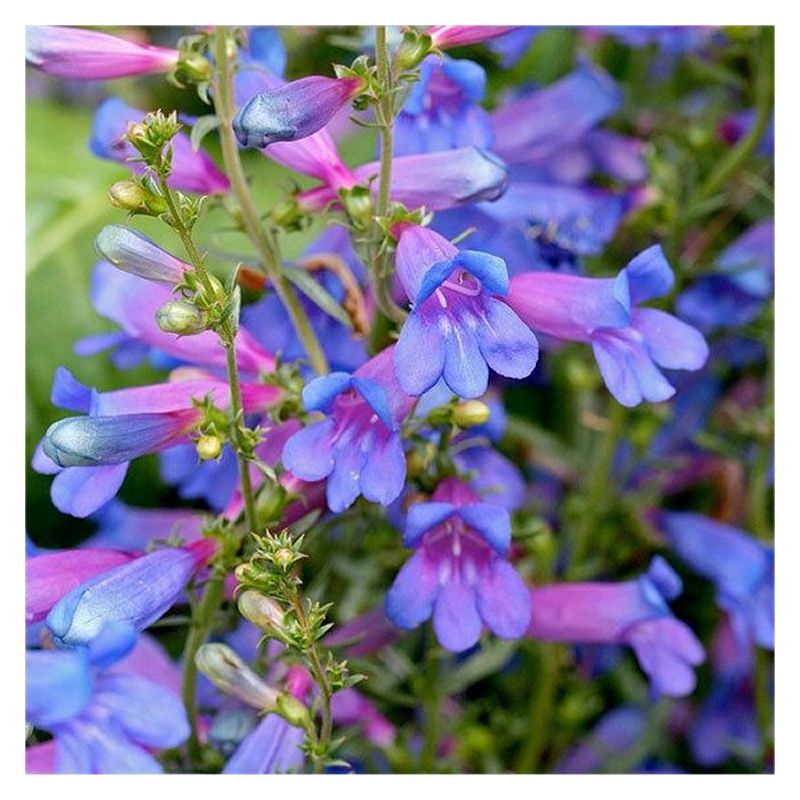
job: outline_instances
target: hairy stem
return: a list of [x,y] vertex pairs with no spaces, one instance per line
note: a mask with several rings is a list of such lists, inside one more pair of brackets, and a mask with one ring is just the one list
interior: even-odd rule
[[224,583],[222,574],[215,573],[208,582],[202,599],[195,609],[183,653],[182,697],[191,728],[187,748],[192,764],[197,764],[201,757],[201,748],[198,735],[196,687],[198,671],[195,661],[195,656],[200,647],[205,643],[211,631],[214,616],[223,601]]
[[262,225],[260,216],[246,180],[232,126],[235,109],[233,89],[233,72],[228,49],[228,36],[226,27],[218,27],[216,33],[214,87],[215,108],[220,119],[220,133],[224,166],[231,185],[232,191],[240,206],[242,222],[246,232],[261,256],[271,283],[284,306],[312,367],[319,374],[326,374],[328,370],[327,360],[318,339],[292,286],[283,274],[280,254],[273,232]]

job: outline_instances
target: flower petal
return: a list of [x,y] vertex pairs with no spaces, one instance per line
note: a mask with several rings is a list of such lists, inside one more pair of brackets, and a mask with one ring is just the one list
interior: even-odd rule
[[482,619],[489,629],[499,637],[509,639],[521,637],[525,632],[531,619],[531,601],[530,594],[522,578],[508,562],[498,558],[493,561],[488,570],[481,570],[478,579],[477,606]]
[[656,309],[634,309],[631,323],[633,328],[640,332],[644,338],[647,351],[655,362],[662,367],[672,369],[700,370],[708,359],[709,349],[704,337],[698,330],[667,313]]
[[474,331],[465,325],[458,319],[453,319],[453,323],[445,339],[445,353],[444,380],[453,392],[463,398],[476,398],[484,394],[488,385],[488,368],[485,360],[480,351]]
[[451,579],[441,587],[436,599],[433,617],[433,624],[438,640],[443,647],[454,652],[461,652],[475,645],[479,641],[482,625],[477,609],[475,589],[458,579]]
[[332,440],[334,429],[334,422],[330,419],[325,419],[299,431],[291,436],[284,446],[282,453],[282,460],[285,467],[297,476],[309,481],[320,480],[330,475],[334,468],[334,462]]
[[444,343],[438,325],[425,319],[419,310],[413,310],[403,325],[394,355],[397,379],[404,391],[413,396],[419,396],[436,384],[444,369],[445,355]]
[[511,308],[501,301],[493,298],[487,298],[484,304],[485,314],[477,332],[480,350],[489,367],[499,374],[508,377],[520,379],[528,376],[535,368],[538,358],[538,342],[532,331],[525,325]]
[[387,437],[378,436],[366,456],[366,463],[360,478],[360,485],[363,496],[369,501],[388,505],[402,493],[406,475],[406,461],[401,437],[394,433]]
[[386,596],[385,605],[386,615],[393,624],[404,629],[413,629],[430,617],[438,588],[436,563],[427,557],[424,551],[420,550],[413,554],[400,570]]

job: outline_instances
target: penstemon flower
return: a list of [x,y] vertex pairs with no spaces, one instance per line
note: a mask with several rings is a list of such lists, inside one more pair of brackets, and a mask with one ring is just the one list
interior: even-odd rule
[[442,377],[449,388],[457,395],[469,398],[481,396],[487,389],[489,367],[506,377],[523,378],[532,372],[538,357],[538,345],[535,337],[512,309],[501,299],[508,293],[508,275],[503,261],[489,254],[472,251],[460,251],[435,232],[415,226],[403,226],[399,232],[397,251],[397,274],[413,307],[403,327],[395,351],[395,362],[399,383],[409,394],[420,395],[430,388]]

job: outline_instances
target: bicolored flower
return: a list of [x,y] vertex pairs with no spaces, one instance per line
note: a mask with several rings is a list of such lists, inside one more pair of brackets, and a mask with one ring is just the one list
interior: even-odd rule
[[420,66],[420,79],[413,86],[396,120],[394,152],[396,156],[456,148],[470,145],[491,151],[493,137],[492,125],[488,113],[479,106],[484,97],[486,85],[486,73],[480,65],[468,60],[457,60],[446,57],[428,56]]
[[493,38],[501,36],[514,30],[519,26],[430,26],[423,31],[430,36],[434,47],[441,49],[477,44]]
[[508,277],[505,263],[495,256],[477,251],[460,251],[443,237],[429,229],[416,226],[402,226],[398,238],[396,262],[398,276],[412,305],[412,310],[402,329],[395,351],[395,364],[399,383],[408,394],[419,395],[429,389],[442,377],[449,388],[460,397],[477,398],[487,390],[489,366],[500,375],[522,379],[532,372],[538,357],[538,345],[535,337],[512,309],[501,299],[508,291]]
[[283,464],[296,476],[307,481],[317,481],[327,478],[326,495],[330,509],[338,513],[350,506],[360,494],[370,501],[388,505],[400,495],[405,481],[406,465],[399,425],[410,412],[415,401],[400,388],[394,375],[393,350],[390,346],[352,373],[336,372],[312,380],[303,390],[303,399],[307,411],[324,411],[327,417],[294,434],[283,447]]
[[[169,287],[121,271],[108,262],[101,261],[96,265],[92,276],[91,295],[93,307],[102,316],[118,324],[122,331],[100,334],[78,341],[75,350],[81,355],[90,355],[111,347],[137,348],[140,359],[152,348],[181,362],[222,369],[226,369],[226,352],[215,332],[209,331],[190,336],[179,336],[163,331],[156,323],[156,312],[166,303],[176,298]],[[271,372],[275,365],[274,357],[262,347],[244,327],[240,327],[234,340],[238,365],[245,377]]]
[[702,663],[705,656],[702,646],[690,629],[672,615],[666,601],[678,596],[683,589],[680,579],[664,560],[657,556],[653,561],[647,573],[636,579],[620,583],[566,583],[530,589],[531,616],[527,634],[536,639],[576,643],[627,644],[633,648],[641,667],[650,679],[653,692],[658,695],[681,696],[691,693],[695,685],[695,677],[692,667]]
[[658,402],[668,399],[676,392],[658,368],[699,370],[708,358],[708,346],[699,331],[667,313],[656,309],[638,308],[638,303],[667,293],[672,287],[674,276],[659,246],[652,246],[638,255],[613,279],[600,279],[541,272],[522,273],[511,278],[507,304],[535,331],[561,340],[585,342],[591,345],[606,386],[623,406],[635,406],[643,400]]
[[[142,174],[146,168],[142,162],[130,160],[140,155],[125,137],[130,124],[141,122],[147,113],[130,106],[117,97],[110,97],[101,103],[95,114],[89,145],[93,154],[101,158],[118,162],[138,174]],[[195,149],[185,132],[179,131],[171,141],[172,152],[171,171],[166,183],[175,190],[203,194],[226,193],[230,190],[229,181],[205,151]]]
[[133,553],[110,549],[85,549],[78,549],[48,552],[26,559],[26,588],[25,615],[27,625],[37,622],[45,618],[54,605],[65,595],[88,580],[113,568],[129,562],[137,556]]
[[[88,415],[66,418],[51,425],[34,455],[33,466],[38,472],[57,475],[50,490],[53,502],[62,511],[81,517],[91,514],[115,495],[124,479],[130,460],[148,453],[171,447],[183,441],[200,420],[202,413],[193,402],[208,396],[221,408],[230,403],[228,383],[205,373],[193,373],[190,379],[101,393],[80,384],[67,370],[60,368],[56,374],[52,396],[53,404]],[[243,402],[246,411],[265,410],[278,397],[278,389],[260,384],[243,384]]]
[[179,598],[190,579],[207,564],[216,552],[217,542],[206,538],[185,548],[162,548],[111,569],[86,581],[63,597],[48,614],[46,623],[54,638],[60,645],[71,646],[89,644],[108,623],[124,623],[136,630],[143,630],[165,613]]
[[726,248],[716,260],[713,274],[701,276],[676,298],[676,307],[680,315],[703,330],[712,330],[716,328],[746,325],[755,319],[774,292],[774,220],[768,219],[760,222],[750,228]]
[[528,591],[520,576],[505,559],[510,546],[511,530],[510,516],[504,508],[483,502],[465,483],[456,479],[447,479],[439,485],[430,502],[415,504],[409,510],[404,536],[404,545],[418,549],[400,571],[386,597],[386,614],[393,623],[404,629],[413,629],[432,616],[437,639],[447,649],[459,652],[477,644],[483,624],[501,638],[515,639],[525,634],[531,615]]
[[733,626],[742,643],[752,642],[769,649],[774,649],[774,551],[740,529],[693,512],[659,512],[655,514],[655,521],[665,533],[671,546],[678,556],[699,573],[715,584],[719,606],[730,614]]
[[186,740],[190,730],[183,705],[175,692],[157,682],[132,672],[118,672],[112,668],[131,651],[136,641],[135,632],[126,624],[113,624],[105,627],[85,645],[68,650],[49,650],[29,651],[26,655],[26,720],[51,733],[54,739],[45,746],[39,745],[27,760],[28,772],[89,773],[161,773],[163,768],[150,752],[158,749],[176,747]]
[[140,44],[97,31],[77,28],[54,26],[27,26],[26,31],[26,59],[28,63],[45,73],[64,78],[83,79],[110,79],[128,76],[171,71],[178,61],[180,53],[176,50]]
[[359,78],[331,78],[320,76],[309,76],[256,95],[239,111],[233,121],[233,129],[242,147],[264,148],[274,143],[299,140],[309,136],[325,126],[342,107],[363,89],[363,81]]
[[[455,149],[402,156],[393,159],[390,183],[390,198],[411,209],[424,208],[436,211],[482,201],[491,201],[501,196],[507,187],[509,177],[506,165],[493,154],[474,147],[463,147]],[[297,195],[300,207],[309,211],[319,210],[339,201],[337,191],[344,185],[341,181],[335,184],[307,190]],[[380,165],[378,161],[365,164],[352,170],[352,183],[367,184],[376,192]]]

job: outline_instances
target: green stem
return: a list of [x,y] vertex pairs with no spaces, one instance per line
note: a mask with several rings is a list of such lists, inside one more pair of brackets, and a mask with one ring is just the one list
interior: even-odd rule
[[529,712],[529,727],[522,750],[518,758],[516,772],[520,774],[536,773],[541,766],[542,756],[545,751],[550,730],[550,723],[557,686],[558,670],[558,645],[546,643],[537,643],[539,666],[535,688],[532,694]]
[[239,202],[242,222],[246,232],[261,256],[271,283],[285,308],[312,367],[319,374],[326,374],[328,370],[327,360],[317,337],[293,288],[284,275],[279,251],[273,232],[262,225],[260,215],[248,186],[241,162],[238,147],[232,127],[232,122],[235,112],[233,89],[233,72],[228,51],[228,36],[226,27],[218,27],[216,33],[215,61],[216,67],[213,82],[216,111],[220,119],[220,133],[224,165],[233,193]]
[[769,124],[773,109],[774,85],[774,50],[773,31],[767,28],[762,31],[759,49],[753,61],[757,65],[756,84],[756,120],[748,134],[735,145],[717,165],[700,187],[694,200],[688,204],[688,209],[680,226],[681,230],[702,212],[702,204],[721,190],[748,161],[758,146]]
[[419,773],[430,774],[435,772],[436,762],[439,747],[442,697],[440,677],[439,650],[438,643],[430,625],[426,631],[426,652],[425,667],[423,675],[424,685],[422,698],[424,718],[422,750],[420,754]]
[[391,283],[392,271],[387,248],[381,249],[384,233],[378,221],[387,217],[389,208],[393,147],[393,130],[395,114],[393,77],[386,40],[386,26],[376,26],[376,65],[382,93],[377,107],[377,121],[380,131],[380,169],[378,179],[378,195],[371,243],[375,298],[378,307],[387,318],[401,325],[407,315],[394,301],[391,295]]
[[230,336],[223,341],[225,347],[227,372],[230,389],[232,421],[232,429],[235,439],[237,463],[240,476],[242,496],[244,501],[245,517],[248,532],[255,532],[257,528],[257,518],[249,469],[248,461],[243,454],[244,450],[241,427],[244,423],[244,414],[239,374],[235,351],[234,337]]
[[[333,721],[331,703],[333,692],[316,643],[312,643],[305,652],[311,674],[320,691],[321,699],[321,714],[322,718],[320,730],[315,742],[317,755],[314,759],[315,772],[321,773],[324,769],[326,759],[331,747],[333,728]],[[300,625],[304,631],[308,631],[308,620],[300,594],[297,592],[292,603],[295,614]]]
[[182,697],[192,731],[186,746],[193,765],[200,761],[202,753],[198,735],[197,720],[198,716],[197,709],[196,688],[198,671],[195,661],[195,656],[200,647],[204,644],[210,632],[214,616],[221,604],[224,593],[224,580],[221,574],[215,573],[208,582],[203,599],[195,610],[183,651]]
[[612,465],[626,417],[626,409],[613,399],[609,397],[609,426],[596,447],[585,485],[579,488],[586,498],[585,514],[577,527],[572,549],[565,574],[567,580],[576,578],[582,566],[598,522],[604,515],[609,506],[613,482],[611,478]]

